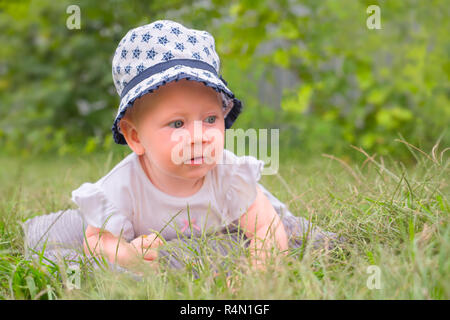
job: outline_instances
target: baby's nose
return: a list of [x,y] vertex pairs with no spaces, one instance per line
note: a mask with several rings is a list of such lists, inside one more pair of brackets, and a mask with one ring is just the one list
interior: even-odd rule
[[188,131],[189,131],[191,144],[195,145],[198,144],[202,144],[208,142],[210,140],[203,127],[203,123],[202,121],[198,121],[196,120],[189,126]]

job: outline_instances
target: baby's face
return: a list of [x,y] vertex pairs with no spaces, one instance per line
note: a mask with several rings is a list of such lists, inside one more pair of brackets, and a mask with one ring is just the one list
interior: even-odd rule
[[138,154],[143,152],[152,166],[169,175],[189,179],[197,179],[202,177],[216,165],[216,161],[223,151],[224,141],[224,117],[220,95],[212,88],[207,87],[202,83],[183,79],[177,82],[172,82],[161,87],[153,93],[144,96],[136,102],[144,108],[137,129],[138,135],[142,149]]

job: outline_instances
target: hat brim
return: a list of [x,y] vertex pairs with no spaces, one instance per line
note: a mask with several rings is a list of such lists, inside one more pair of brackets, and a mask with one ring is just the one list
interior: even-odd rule
[[127,143],[120,130],[119,123],[125,114],[127,109],[133,106],[135,100],[146,94],[154,91],[165,84],[183,79],[201,82],[205,85],[221,93],[226,112],[225,119],[225,129],[230,128],[242,110],[242,102],[236,98],[233,93],[219,77],[211,72],[201,69],[194,68],[182,65],[177,65],[145,79],[133,87],[129,91],[121,100],[118,112],[112,127],[114,141],[118,144],[126,145]]

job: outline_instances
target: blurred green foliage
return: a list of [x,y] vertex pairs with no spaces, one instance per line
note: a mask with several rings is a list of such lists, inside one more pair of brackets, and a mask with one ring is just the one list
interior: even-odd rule
[[[216,39],[216,46],[222,62],[222,72],[230,87],[244,103],[244,111],[235,124],[235,128],[280,128],[280,148],[311,153],[348,154],[350,144],[359,146],[371,153],[388,154],[405,157],[407,150],[394,139],[400,137],[421,148],[430,149],[441,136],[441,145],[448,146],[450,139],[446,130],[450,123],[449,84],[450,67],[449,8],[447,0],[413,1],[394,0],[386,1],[326,0],[228,1],[217,0],[195,1],[168,0],[162,1],[77,1],[0,1],[0,137],[1,153],[29,156],[47,152],[63,154],[127,148],[113,144],[110,128],[117,110],[119,99],[112,82],[111,63],[116,45],[129,29],[160,19],[170,19],[197,29],[207,29]],[[282,90],[281,101],[274,103],[262,99],[261,81],[277,87],[276,73],[284,70],[298,79]],[[66,27],[67,7],[75,4],[81,8],[81,30],[70,30]],[[365,24],[369,15],[366,10],[372,3],[381,7],[381,30],[369,30]]]

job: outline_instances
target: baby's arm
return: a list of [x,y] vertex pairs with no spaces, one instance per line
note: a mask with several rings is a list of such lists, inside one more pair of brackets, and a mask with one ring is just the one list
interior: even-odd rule
[[240,217],[240,222],[241,228],[245,231],[245,235],[251,240],[249,249],[252,256],[252,262],[257,267],[264,267],[264,263],[272,247],[275,246],[284,253],[287,254],[288,244],[288,238],[283,224],[279,216],[271,204],[269,200],[263,193],[261,189],[257,186],[257,195],[255,200],[246,213]]
[[[130,267],[137,264],[143,260],[150,261],[157,258],[157,251],[152,249],[144,248],[146,242],[141,236],[129,243],[124,239],[117,237],[105,230],[88,225],[85,233],[84,248],[85,253],[89,255],[102,255],[109,261],[117,264],[123,267]],[[156,241],[151,243],[151,248],[155,248],[161,244],[161,242]]]

